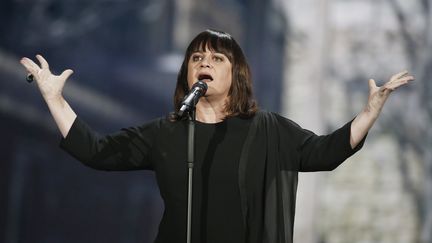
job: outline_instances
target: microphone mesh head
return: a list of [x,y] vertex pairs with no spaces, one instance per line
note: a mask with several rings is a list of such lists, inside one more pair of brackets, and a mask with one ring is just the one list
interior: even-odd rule
[[193,84],[192,89],[193,90],[194,88],[198,88],[202,90],[203,93],[201,94],[203,95],[205,94],[208,88],[208,86],[204,81],[198,80],[197,82]]

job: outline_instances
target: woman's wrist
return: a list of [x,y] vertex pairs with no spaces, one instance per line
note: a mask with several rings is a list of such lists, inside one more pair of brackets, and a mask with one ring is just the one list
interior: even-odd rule
[[58,104],[64,103],[65,100],[64,99],[62,95],[60,93],[59,95],[43,96],[44,99],[47,104],[49,103],[53,103]]
[[371,104],[367,104],[364,108],[359,115],[362,115],[371,120],[376,120],[378,117],[381,111],[382,110],[375,107],[374,108]]

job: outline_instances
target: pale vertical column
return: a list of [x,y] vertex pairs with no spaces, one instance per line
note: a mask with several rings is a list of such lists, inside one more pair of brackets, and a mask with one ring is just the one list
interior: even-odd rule
[[173,25],[174,25],[173,31],[174,31],[173,37],[174,37],[175,48],[179,50],[183,50],[187,45],[190,40],[191,36],[191,16],[192,0],[183,0],[181,1],[174,1],[175,6],[174,15],[174,21]]
[[[318,133],[323,133],[325,107],[323,106],[324,82],[326,51],[326,44],[327,18],[326,16],[328,0],[292,0],[284,4],[285,8],[290,24],[291,30],[287,37],[288,42],[286,48],[284,81],[282,106],[284,115],[298,123],[303,127]],[[318,194],[319,190],[319,174],[315,173],[300,173],[297,197],[295,225],[294,230],[294,242],[309,243],[314,243],[318,241],[317,227],[316,223],[317,217],[317,210],[319,198]]]
[[[432,162],[432,153],[429,148],[425,153],[424,157],[425,163],[425,169],[428,173],[425,174],[424,199],[423,199],[425,207],[425,221],[423,224],[421,231],[421,242],[424,243],[428,242],[432,242],[432,230],[431,232],[432,224]],[[428,23],[428,34],[426,38],[427,44],[426,43],[427,50],[431,50],[432,46],[432,5],[429,3],[429,16],[426,22]],[[430,51],[425,51],[422,57],[421,56],[422,62],[421,68],[426,68],[428,63],[430,62],[430,56],[428,61],[427,55],[431,53]],[[426,137],[427,144],[432,144],[432,132],[429,128]],[[429,98],[431,93],[430,89],[425,89],[430,91],[425,94],[424,96]],[[426,109],[431,107],[430,101],[424,100],[430,104],[426,104]],[[423,69],[421,73],[426,73]],[[424,85],[424,87],[428,88],[428,85]]]

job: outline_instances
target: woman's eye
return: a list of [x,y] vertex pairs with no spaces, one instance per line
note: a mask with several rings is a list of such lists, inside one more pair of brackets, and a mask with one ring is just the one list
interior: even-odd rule
[[202,60],[202,57],[199,55],[196,55],[192,56],[192,61],[194,61],[194,62]]
[[222,62],[224,60],[223,57],[218,56],[214,56],[213,59],[214,61],[218,62]]

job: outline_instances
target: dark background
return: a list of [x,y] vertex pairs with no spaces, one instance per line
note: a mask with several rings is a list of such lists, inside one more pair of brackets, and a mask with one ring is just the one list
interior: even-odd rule
[[[207,28],[219,29],[231,33],[241,45],[253,70],[255,93],[261,108],[280,112],[283,57],[287,24],[281,13],[268,1],[251,0],[197,1],[107,0],[79,1],[29,0],[1,0],[0,8],[0,133],[3,137],[0,141],[0,242],[14,243],[23,242],[107,242],[152,242],[156,233],[163,207],[152,171],[114,172],[102,172],[85,167],[57,147],[61,137],[35,84],[28,84],[25,80],[26,72],[18,62],[23,55],[31,58],[40,53],[49,61],[52,72],[60,74],[66,67],[76,71],[66,84],[64,95],[77,114],[100,133],[111,133],[123,127],[137,125],[156,117],[163,116],[172,110],[172,98],[177,72],[187,44],[195,35]],[[184,9],[188,11],[187,15],[181,14]]]

